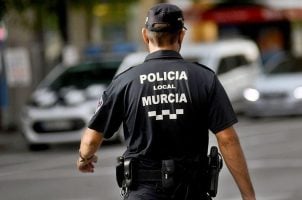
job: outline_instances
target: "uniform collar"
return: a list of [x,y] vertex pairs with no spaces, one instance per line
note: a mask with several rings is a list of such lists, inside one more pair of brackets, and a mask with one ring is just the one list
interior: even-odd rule
[[164,59],[171,58],[178,59],[182,59],[182,57],[178,52],[171,50],[158,50],[160,51],[156,51],[147,55],[146,59],[145,57],[145,62],[150,60],[157,59]]

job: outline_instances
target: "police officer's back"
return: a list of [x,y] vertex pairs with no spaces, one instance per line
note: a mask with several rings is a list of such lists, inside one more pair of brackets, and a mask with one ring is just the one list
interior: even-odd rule
[[[110,138],[123,122],[123,126],[127,148],[123,156],[120,160],[122,172],[118,178],[123,189],[125,199],[207,199],[207,170],[208,130],[212,131],[216,136],[220,145],[222,153],[236,180],[243,196],[253,199],[254,194],[241,148],[235,131],[232,126],[237,120],[225,91],[213,71],[200,64],[187,62],[178,54],[185,33],[182,12],[178,7],[170,4],[158,4],[149,10],[146,22],[146,26],[142,31],[143,38],[149,49],[150,53],[143,64],[136,66],[117,76],[104,93],[100,102],[100,106],[91,121],[87,130],[82,139],[80,150],[81,157],[78,163],[78,168],[82,171],[93,171],[92,158],[103,138]],[[232,158],[232,153],[236,153],[236,159]],[[240,174],[235,171],[240,168]]]

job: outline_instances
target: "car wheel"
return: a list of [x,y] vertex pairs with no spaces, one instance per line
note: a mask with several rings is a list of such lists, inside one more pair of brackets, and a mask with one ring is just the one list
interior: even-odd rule
[[51,147],[47,144],[28,144],[28,149],[31,151],[40,151],[47,150]]

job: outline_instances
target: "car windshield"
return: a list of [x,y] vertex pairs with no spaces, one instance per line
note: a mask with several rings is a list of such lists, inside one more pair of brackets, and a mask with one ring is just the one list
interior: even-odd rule
[[283,60],[273,67],[270,68],[267,73],[270,74],[274,74],[289,73],[293,73],[302,72],[302,58],[288,57],[287,58]]
[[66,87],[73,87],[79,89],[84,89],[91,85],[96,84],[109,84],[112,79],[120,63],[120,61],[107,61],[109,62],[85,63],[71,67],[66,70],[59,76],[49,85],[50,89],[55,91]]

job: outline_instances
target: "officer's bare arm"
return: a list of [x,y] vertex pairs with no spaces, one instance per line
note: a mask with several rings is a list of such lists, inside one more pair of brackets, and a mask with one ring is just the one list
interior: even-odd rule
[[79,158],[77,162],[77,166],[79,171],[84,172],[93,172],[94,167],[93,162],[96,162],[97,156],[96,158],[95,154],[99,148],[103,140],[103,134],[96,131],[92,129],[87,128],[84,133],[81,139],[80,147],[79,152]]
[[243,200],[255,200],[255,194],[251,180],[249,174],[246,161],[240,143],[239,139],[235,130],[233,127],[230,127],[224,130],[217,133],[216,135],[219,147],[225,162],[233,177],[240,191]]

